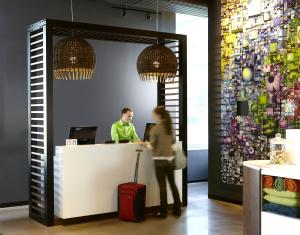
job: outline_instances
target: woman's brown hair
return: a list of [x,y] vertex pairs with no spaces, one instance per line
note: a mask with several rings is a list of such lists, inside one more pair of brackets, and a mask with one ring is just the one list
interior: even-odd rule
[[154,108],[153,112],[159,116],[160,116],[162,122],[161,122],[164,127],[167,134],[169,135],[173,135],[173,131],[172,120],[169,112],[162,106],[156,106],[158,107]]

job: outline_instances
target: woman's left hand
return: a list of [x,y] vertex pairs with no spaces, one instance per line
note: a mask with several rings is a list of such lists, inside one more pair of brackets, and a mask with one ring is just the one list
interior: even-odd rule
[[140,145],[144,147],[147,147],[148,143],[146,142],[140,142]]

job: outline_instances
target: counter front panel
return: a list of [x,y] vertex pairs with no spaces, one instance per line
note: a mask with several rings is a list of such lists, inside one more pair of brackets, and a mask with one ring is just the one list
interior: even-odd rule
[[[133,181],[134,172],[137,154],[135,149],[141,149],[141,146],[137,144],[99,144],[93,145],[72,146],[68,147],[64,146],[57,146],[54,158],[54,179],[55,215],[63,219],[115,212],[117,211],[117,186],[122,183]],[[149,150],[143,149],[140,160],[139,175],[138,182],[145,184],[147,188],[146,201],[146,206],[151,207],[159,205],[159,190],[155,175],[151,153]],[[182,198],[182,169],[175,171],[175,179]],[[173,203],[171,192],[168,184],[168,202]]]

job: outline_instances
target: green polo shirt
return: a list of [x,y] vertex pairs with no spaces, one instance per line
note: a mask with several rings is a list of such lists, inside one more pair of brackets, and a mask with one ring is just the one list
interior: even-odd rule
[[132,142],[140,140],[137,134],[136,133],[134,125],[131,123],[125,123],[121,120],[119,120],[112,125],[111,130],[111,139],[117,142],[121,140],[128,140]]

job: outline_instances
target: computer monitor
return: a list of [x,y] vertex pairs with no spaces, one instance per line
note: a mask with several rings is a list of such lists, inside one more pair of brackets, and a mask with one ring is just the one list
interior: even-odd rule
[[115,144],[117,142],[113,140],[107,140],[106,139],[105,144]]
[[147,123],[145,128],[144,135],[144,142],[149,141],[150,141],[150,134],[151,128],[156,124],[154,123]]
[[105,144],[109,144],[122,143],[128,143],[131,141],[129,140],[125,140],[127,139],[123,140],[116,141],[112,140],[109,140],[105,141]]
[[78,146],[79,145],[84,145],[91,144],[95,144],[95,139],[97,130],[97,126],[90,126],[88,127],[72,127],[70,128],[69,139],[77,139]]

